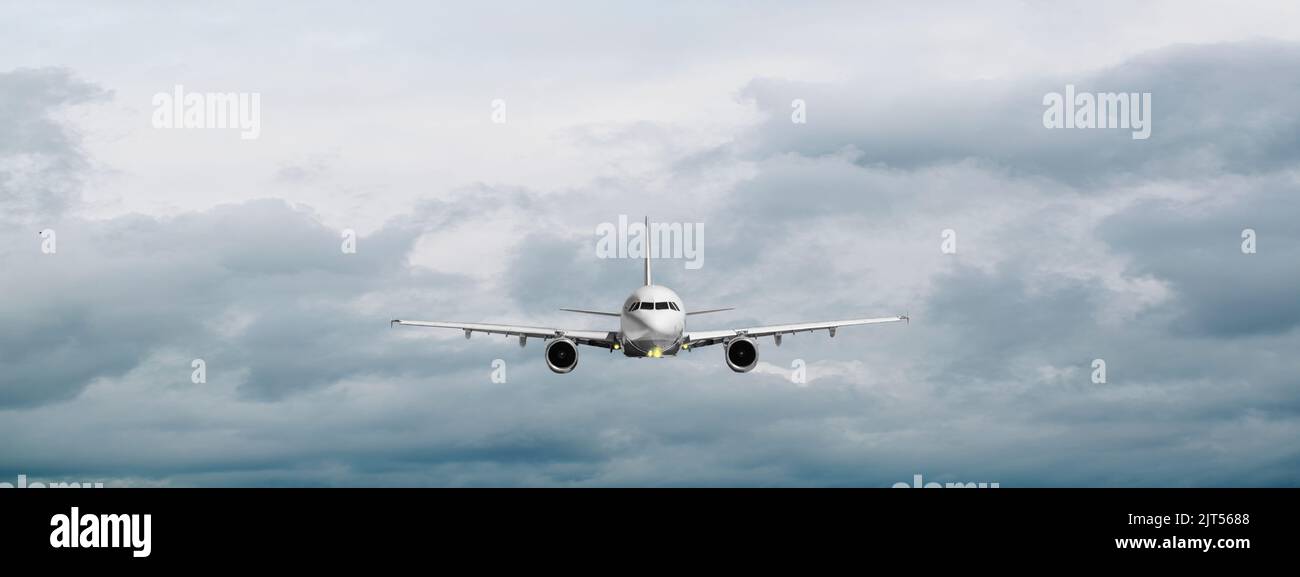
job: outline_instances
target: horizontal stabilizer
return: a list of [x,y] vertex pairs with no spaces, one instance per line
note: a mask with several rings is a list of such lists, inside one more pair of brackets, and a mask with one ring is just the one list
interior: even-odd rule
[[734,310],[734,307],[724,308],[710,309],[695,311],[689,311],[685,314],[690,315],[694,315],[721,312]]
[[618,317],[621,313],[576,309],[562,308],[559,310],[570,312],[595,315]]

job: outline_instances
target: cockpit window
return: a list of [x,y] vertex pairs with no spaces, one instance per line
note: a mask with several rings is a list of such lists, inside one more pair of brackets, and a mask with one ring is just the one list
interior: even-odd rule
[[633,302],[628,308],[627,310],[630,311],[637,310],[641,303],[638,300],[637,302]]
[[669,304],[668,302],[670,308],[675,311],[679,311],[680,310],[676,304],[670,301]]
[[669,308],[668,303],[666,302],[657,302],[654,307],[658,310],[668,310]]

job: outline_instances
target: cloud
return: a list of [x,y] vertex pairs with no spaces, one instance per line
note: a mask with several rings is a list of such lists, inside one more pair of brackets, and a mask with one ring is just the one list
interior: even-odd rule
[[[1204,197],[1188,203],[1154,198],[1140,203],[1108,220],[1099,232],[1118,251],[1132,258],[1131,269],[1167,280],[1180,297],[1170,305],[1178,310],[1174,326],[1178,332],[1221,337],[1286,334],[1300,324],[1300,300],[1294,298],[1300,288],[1300,270],[1293,264],[1300,261],[1300,235],[1293,223],[1295,214],[1300,214],[1300,175],[1290,170],[1246,180],[1224,180],[1208,188]],[[1242,253],[1242,233],[1249,228],[1258,236],[1254,255]]]
[[80,150],[79,135],[55,118],[55,113],[69,106],[105,100],[111,94],[96,85],[78,79],[68,70],[56,68],[22,69],[0,73],[0,149],[0,219],[11,222],[40,217],[47,219],[59,216],[78,200],[80,187],[88,166]]
[[[958,85],[905,100],[865,83],[753,81],[741,92],[770,117],[722,143],[695,138],[692,127],[639,123],[568,131],[577,146],[652,148],[655,160],[558,190],[479,183],[425,198],[361,236],[355,256],[340,252],[340,231],[309,204],[273,198],[225,203],[168,216],[133,214],[95,220],[74,215],[75,185],[58,203],[59,253],[45,256],[27,227],[0,230],[6,296],[0,306],[0,434],[11,448],[0,455],[0,471],[137,484],[212,485],[889,485],[921,472],[929,480],[974,480],[1016,485],[1295,485],[1300,405],[1296,293],[1295,173],[1290,89],[1265,72],[1295,67],[1294,45],[1251,43],[1167,48],[1075,80],[1100,90],[1139,88],[1159,95],[1153,139],[1135,143],[1125,134],[1059,133],[1041,128],[1041,94],[1070,79],[1023,78]],[[655,277],[684,295],[688,308],[736,306],[738,311],[690,319],[699,328],[911,312],[913,323],[799,335],[759,344],[764,371],[733,375],[715,347],[673,359],[629,359],[589,348],[569,376],[547,372],[537,343],[387,325],[395,316],[596,328],[604,320],[558,312],[558,307],[610,308],[639,283],[639,262],[594,257],[596,224],[649,213],[659,221],[705,222],[708,259],[700,272],[657,261]],[[793,128],[782,116],[794,95],[809,100],[809,124]],[[808,386],[789,383],[786,370],[795,358],[807,361]],[[1250,226],[1260,234],[1258,254],[1240,253],[1240,230]],[[1205,113],[1246,101],[1251,105],[1237,123]],[[72,138],[48,153],[85,166]],[[207,361],[208,383],[189,382],[193,358]],[[943,229],[957,231],[958,253],[939,252]],[[1094,358],[1107,361],[1108,383],[1089,381]],[[72,102],[55,90],[35,99],[49,108]],[[507,383],[490,381],[493,359],[506,360]],[[334,174],[325,163],[308,171],[319,180]],[[14,146],[39,152],[44,136]],[[25,92],[1,83],[0,100]]]
[[[969,159],[991,164],[1016,175],[1029,175],[1059,181],[1090,192],[1102,192],[1124,181],[1179,175],[1184,178],[1212,176],[1220,173],[1249,174],[1290,168],[1300,148],[1300,115],[1288,96],[1300,89],[1300,78],[1280,71],[1300,68],[1300,47],[1289,43],[1262,41],[1201,46],[1174,46],[1136,56],[1120,64],[1075,76],[1031,77],[1000,81],[920,81],[902,86],[882,85],[865,79],[851,85],[763,79],[752,81],[741,93],[767,114],[753,145],[760,155],[796,151],[806,156],[825,156],[850,148],[860,153],[855,163],[905,169],[950,164]],[[1042,123],[1045,93],[1062,93],[1068,83],[1081,92],[1152,93],[1152,138],[1134,141],[1129,130],[1045,130]],[[790,102],[802,98],[809,109],[807,125],[790,122]]]

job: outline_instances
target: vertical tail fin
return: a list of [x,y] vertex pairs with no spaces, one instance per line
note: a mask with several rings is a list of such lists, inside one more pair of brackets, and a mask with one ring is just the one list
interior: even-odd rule
[[651,250],[650,224],[647,215],[644,222],[645,222],[644,263],[644,280],[646,286],[652,286],[651,265]]

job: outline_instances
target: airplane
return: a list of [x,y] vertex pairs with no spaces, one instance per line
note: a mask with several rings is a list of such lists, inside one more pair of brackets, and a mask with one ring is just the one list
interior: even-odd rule
[[680,297],[668,287],[652,284],[650,250],[644,250],[644,285],[634,290],[624,302],[620,312],[611,312],[580,309],[559,309],[570,312],[619,318],[619,329],[615,331],[576,330],[496,324],[393,319],[389,324],[464,330],[466,340],[475,332],[519,337],[519,346],[525,346],[529,337],[545,341],[544,356],[549,369],[559,374],[570,373],[578,363],[578,345],[606,348],[611,352],[621,350],[626,357],[658,358],[722,343],[727,366],[737,373],[747,373],[758,365],[757,338],[771,336],[778,347],[784,334],[825,330],[834,338],[838,327],[910,321],[907,315],[818,322],[812,322],[705,331],[686,331],[686,317],[733,310],[729,308],[687,311]]

